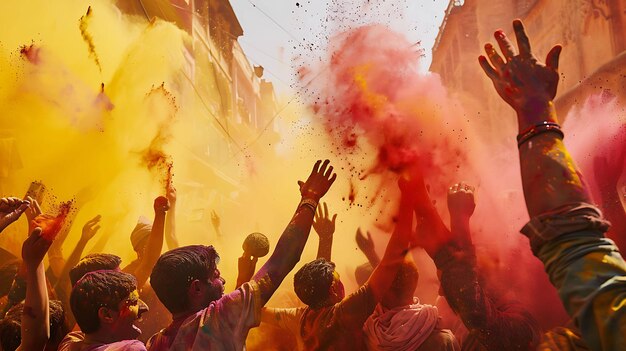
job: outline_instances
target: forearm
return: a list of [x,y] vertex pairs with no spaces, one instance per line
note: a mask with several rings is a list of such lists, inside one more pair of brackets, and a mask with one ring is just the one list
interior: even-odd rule
[[166,216],[165,231],[165,238],[167,246],[170,250],[180,247],[176,233],[175,226],[175,222],[176,212],[174,204],[168,211]]
[[[532,316],[523,308],[517,306],[506,311],[501,310],[479,283],[476,268],[476,259],[473,245],[464,247],[452,244],[444,247],[437,253],[435,261],[437,267],[441,272],[441,286],[445,297],[451,307],[460,317],[467,329],[475,333],[483,346],[488,350],[521,350],[534,349],[533,345],[538,341],[538,328]],[[512,303],[507,306],[514,306]]]
[[260,283],[264,287],[262,295],[264,301],[267,301],[278,287],[284,278],[295,266],[300,259],[303,250],[308,239],[315,211],[307,206],[299,203],[298,207],[290,222],[282,234],[278,242],[272,255],[268,260],[254,276],[252,279]]
[[35,350],[42,349],[50,336],[49,323],[49,304],[43,262],[35,269],[29,269],[26,278],[27,287],[26,292],[26,296],[22,318],[21,333],[22,341],[21,348],[24,350]]
[[382,259],[379,264],[375,267],[368,281],[376,300],[380,301],[391,285],[394,279],[398,269],[408,251],[408,245],[411,233],[412,214],[411,207],[407,204],[400,204],[400,212],[398,216],[398,221],[389,241]]
[[551,282],[556,288],[567,311],[574,319],[590,349],[620,350],[626,342],[626,306],[623,302],[626,291],[626,264],[613,243],[602,236],[609,226],[602,219],[598,210],[589,205],[583,205],[545,216],[534,218],[521,231],[531,238],[540,235],[552,238],[540,246],[534,248],[535,255],[543,262]]
[[316,258],[323,258],[329,261],[331,261],[331,257],[333,241],[333,236],[331,235],[332,236],[322,238],[321,236],[319,240],[317,255]]
[[[564,145],[559,135],[553,132],[544,132],[532,138],[520,146],[519,150],[523,188],[529,215],[533,217],[564,205],[578,202],[591,203],[590,196],[573,160]],[[556,120],[555,114],[552,119]]]
[[166,214],[163,212],[157,212],[153,223],[152,230],[145,248],[144,256],[135,273],[135,276],[137,280],[137,285],[138,289],[141,289],[147,280],[156,262],[160,256],[163,247],[164,237],[165,220]]

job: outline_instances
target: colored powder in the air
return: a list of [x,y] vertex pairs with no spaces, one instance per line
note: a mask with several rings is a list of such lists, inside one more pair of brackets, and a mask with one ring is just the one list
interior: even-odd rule
[[54,215],[52,214],[43,214],[39,215],[33,219],[33,226],[41,228],[42,230],[41,236],[47,241],[52,242],[56,237],[59,233],[63,226],[68,215],[72,209],[72,200],[61,204],[58,209],[58,213]]

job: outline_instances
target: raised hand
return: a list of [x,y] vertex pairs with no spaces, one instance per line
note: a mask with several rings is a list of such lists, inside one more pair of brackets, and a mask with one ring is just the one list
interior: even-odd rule
[[28,209],[29,203],[28,201],[13,197],[6,197],[0,199],[0,232],[4,230],[7,226],[14,222]]
[[322,165],[319,159],[315,164],[311,173],[306,182],[298,181],[302,198],[310,198],[317,202],[326,194],[330,187],[336,179],[336,174],[333,173],[333,167],[329,166],[330,160],[325,160]]
[[337,214],[333,215],[332,219],[329,218],[329,213],[327,203],[323,202],[323,210],[321,206],[318,206],[312,226],[318,235],[322,238],[327,238],[332,237],[335,231],[335,225]]
[[367,254],[368,253],[373,252],[375,249],[375,245],[373,240],[369,231],[366,232],[367,236],[367,237],[364,236],[362,231],[361,228],[357,228],[355,239],[356,242],[358,247],[362,252]]
[[22,258],[24,263],[29,270],[35,270],[39,265],[42,261],[48,250],[52,242],[46,239],[42,236],[42,232],[41,228],[36,227],[30,234],[28,238],[24,241],[22,249]]
[[169,209],[169,202],[167,198],[163,196],[158,196],[154,201],[154,209],[155,213],[160,214],[165,214]]
[[546,64],[541,63],[532,53],[530,43],[521,20],[514,20],[513,25],[518,44],[519,54],[515,50],[512,44],[501,29],[496,31],[494,35],[502,53],[502,58],[490,42],[485,45],[486,56],[479,56],[479,62],[482,68],[493,83],[496,90],[502,99],[514,108],[518,115],[518,122],[520,131],[545,121],[556,122],[556,116],[552,101],[556,94],[559,78],[558,67],[560,54],[562,49],[560,45],[554,46],[547,55]]
[[417,221],[417,228],[415,237],[413,238],[412,245],[416,245],[422,247],[432,258],[440,248],[450,240],[451,236],[450,232],[443,222],[431,200],[423,178],[419,172],[416,172],[411,183],[411,187],[414,194],[414,201],[413,205]]
[[462,182],[457,184],[452,185],[449,189],[447,197],[448,210],[452,219],[458,218],[465,219],[469,219],[474,212],[476,206],[474,198],[474,188]]
[[100,225],[101,215],[97,215],[86,223],[83,227],[82,229],[82,233],[81,240],[87,242],[92,239],[100,228]]
[[238,258],[238,276],[236,284],[237,284],[237,288],[241,286],[244,283],[250,280],[254,274],[256,269],[256,265],[258,260],[258,257],[253,256],[245,252],[244,252],[242,256]]
[[177,191],[173,184],[174,183],[169,182],[166,191],[166,198],[168,199],[170,207],[174,207],[176,203],[177,197]]

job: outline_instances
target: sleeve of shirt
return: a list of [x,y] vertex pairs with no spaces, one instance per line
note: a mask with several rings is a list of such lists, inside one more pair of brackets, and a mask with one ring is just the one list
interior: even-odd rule
[[301,318],[306,308],[264,308],[262,314],[262,322],[267,323],[271,325],[290,332],[297,335],[299,328]]
[[261,311],[262,307],[260,291],[257,284],[252,280],[243,284],[236,290],[224,296],[215,303],[215,311],[220,323],[227,326],[230,330],[245,330],[259,325],[261,318]]
[[534,254],[543,262],[551,282],[555,286],[566,309],[575,322],[590,349],[607,350],[626,350],[626,264],[613,242],[603,236],[610,224],[603,220],[601,213],[597,208],[588,204],[571,204],[532,219],[521,231],[530,238]]
[[335,306],[335,318],[343,325],[357,326],[361,327],[373,312],[377,304],[369,284],[365,284],[358,289],[358,290],[342,300],[340,303]]
[[513,302],[496,304],[488,295],[479,284],[476,269],[476,259],[473,246],[465,247],[456,247],[448,245],[439,251],[435,257],[436,267],[441,270],[441,287],[450,306],[461,318],[465,326],[477,336],[481,344],[490,350],[525,350],[532,349],[539,341],[539,328],[534,318],[519,304]]

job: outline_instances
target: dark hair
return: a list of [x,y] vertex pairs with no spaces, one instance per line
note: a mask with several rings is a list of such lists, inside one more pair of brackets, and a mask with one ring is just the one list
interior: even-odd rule
[[403,305],[408,301],[411,301],[418,283],[419,275],[418,269],[412,259],[406,259],[400,264],[400,265],[391,286],[387,291],[383,297],[381,303],[385,308],[394,308]]
[[102,270],[116,270],[120,266],[122,259],[118,256],[113,254],[99,253],[91,254],[84,257],[70,270],[69,275],[72,286],[87,273]]
[[306,264],[295,274],[294,281],[294,290],[299,299],[311,308],[316,308],[323,307],[330,295],[330,287],[333,281],[333,273],[335,270],[335,264],[322,258],[320,258]]
[[13,282],[16,274],[19,268],[20,262],[18,259],[11,259],[5,263],[0,266],[0,297],[7,295],[9,292]]
[[80,328],[86,334],[92,333],[98,330],[100,326],[98,312],[101,307],[106,307],[117,311],[120,302],[127,298],[131,293],[137,289],[137,283],[135,277],[127,273],[110,270],[102,270],[85,274],[73,287],[70,297],[70,303],[71,309]]
[[219,256],[213,246],[196,245],[192,245],[174,249],[162,254],[156,263],[152,271],[150,278],[150,283],[158,298],[171,313],[177,313],[185,311],[189,306],[189,302],[187,292],[192,281],[197,279],[203,281],[205,281],[212,277],[219,261]]
[[[13,351],[17,349],[21,343],[21,319],[24,307],[23,302],[12,307],[7,313],[4,319],[0,323],[0,346],[3,351]],[[49,300],[50,322],[50,337],[48,344],[54,343],[58,344],[69,331],[65,322],[65,314],[60,301],[56,300]]]

